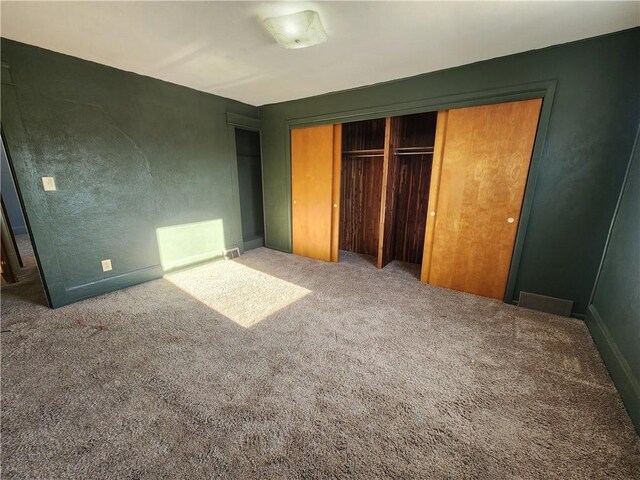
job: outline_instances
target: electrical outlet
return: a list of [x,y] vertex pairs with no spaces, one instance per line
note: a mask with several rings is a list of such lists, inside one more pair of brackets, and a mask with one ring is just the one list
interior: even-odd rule
[[101,261],[103,272],[111,271],[112,269],[111,259],[106,259]]
[[54,177],[41,177],[42,184],[44,192],[45,191],[55,191],[57,190]]

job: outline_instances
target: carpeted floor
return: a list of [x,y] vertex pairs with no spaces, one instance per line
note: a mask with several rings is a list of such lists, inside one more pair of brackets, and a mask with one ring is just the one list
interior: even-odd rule
[[420,284],[413,268],[395,262],[379,272],[361,257],[346,253],[339,264],[328,264],[260,248],[234,261],[213,263],[56,310],[45,308],[37,275],[2,289],[2,330],[2,369],[2,478],[78,479],[125,478],[281,478],[426,478],[539,479],[640,478],[640,439],[634,430],[583,322],[525,310],[496,301]]

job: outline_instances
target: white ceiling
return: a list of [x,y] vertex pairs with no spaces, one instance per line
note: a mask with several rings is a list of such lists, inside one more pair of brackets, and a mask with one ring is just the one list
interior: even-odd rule
[[[396,79],[487,59],[608,33],[640,25],[640,2],[234,2],[16,2],[3,0],[1,4],[1,35],[7,38],[249,103],[259,105],[289,100]],[[283,50],[263,29],[261,19],[306,9],[318,10],[329,35],[328,43],[300,50]]]

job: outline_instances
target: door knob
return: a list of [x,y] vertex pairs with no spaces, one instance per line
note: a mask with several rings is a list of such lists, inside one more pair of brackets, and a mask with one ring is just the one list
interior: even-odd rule
[[516,220],[512,217],[508,217],[507,222],[510,224],[514,223],[515,221]]

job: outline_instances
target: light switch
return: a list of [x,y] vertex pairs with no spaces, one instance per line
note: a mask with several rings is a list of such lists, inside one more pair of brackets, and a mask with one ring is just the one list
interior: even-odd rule
[[106,259],[101,261],[103,272],[111,271],[112,269],[111,259]]
[[57,191],[55,182],[54,177],[41,177],[41,179],[44,191]]

